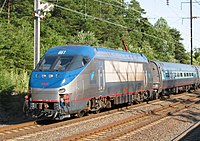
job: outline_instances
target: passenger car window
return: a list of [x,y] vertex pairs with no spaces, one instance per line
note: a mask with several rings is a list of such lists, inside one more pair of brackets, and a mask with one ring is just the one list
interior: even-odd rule
[[174,77],[176,77],[176,73],[174,73]]
[[170,77],[169,71],[165,71],[165,75],[166,77]]

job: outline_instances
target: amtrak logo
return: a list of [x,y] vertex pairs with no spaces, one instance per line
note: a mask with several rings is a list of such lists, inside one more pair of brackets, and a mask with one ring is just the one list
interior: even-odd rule
[[95,74],[93,70],[90,75],[90,80],[94,80],[94,76]]

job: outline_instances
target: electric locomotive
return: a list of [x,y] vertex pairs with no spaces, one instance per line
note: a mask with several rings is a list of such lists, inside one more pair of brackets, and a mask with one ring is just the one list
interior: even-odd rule
[[51,48],[46,52],[36,67],[32,72],[30,79],[30,87],[29,104],[34,116],[37,117],[59,120],[76,115],[80,117],[90,112],[96,113],[105,108],[110,108],[118,104],[129,103],[136,101],[144,101],[153,98],[152,91],[153,93],[153,80],[150,67],[148,60],[144,55],[122,51],[103,48],[81,45],[70,45],[66,46],[59,46]]

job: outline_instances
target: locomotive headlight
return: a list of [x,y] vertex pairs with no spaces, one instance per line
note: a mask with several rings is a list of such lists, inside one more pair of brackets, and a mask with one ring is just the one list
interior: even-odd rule
[[46,78],[46,74],[42,74],[42,78]]
[[64,93],[66,91],[65,88],[61,88],[61,90],[60,88],[58,92],[60,93]]
[[49,78],[53,78],[53,74],[49,74]]
[[39,78],[39,74],[36,74],[35,77],[38,78]]

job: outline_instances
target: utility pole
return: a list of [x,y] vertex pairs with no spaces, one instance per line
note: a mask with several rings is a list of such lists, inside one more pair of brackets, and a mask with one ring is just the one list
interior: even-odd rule
[[34,70],[36,66],[40,59],[40,21],[41,19],[45,19],[46,17],[47,12],[51,11],[54,7],[54,5],[52,4],[50,4],[46,2],[47,3],[42,3],[41,5],[40,0],[34,0]]
[[170,6],[169,5],[169,0],[166,0],[166,5]]
[[192,2],[192,0],[189,1],[191,2],[181,2],[181,10],[182,8],[182,4],[185,3],[190,3],[190,41],[191,45],[190,43],[191,47],[191,65],[193,65],[193,36],[192,31],[193,33],[193,27],[192,22],[193,18],[197,18],[195,17],[193,17],[192,14],[192,4],[195,3],[199,3],[197,2]]
[[34,18],[34,70],[36,66],[40,59],[40,15],[39,17],[40,13],[40,9],[39,11],[40,5],[40,0],[34,0],[34,15],[35,13]]
[[191,49],[191,65],[193,65],[193,41],[192,30],[193,32],[192,27],[192,17],[193,19],[192,14],[192,0],[190,0],[190,35]]

